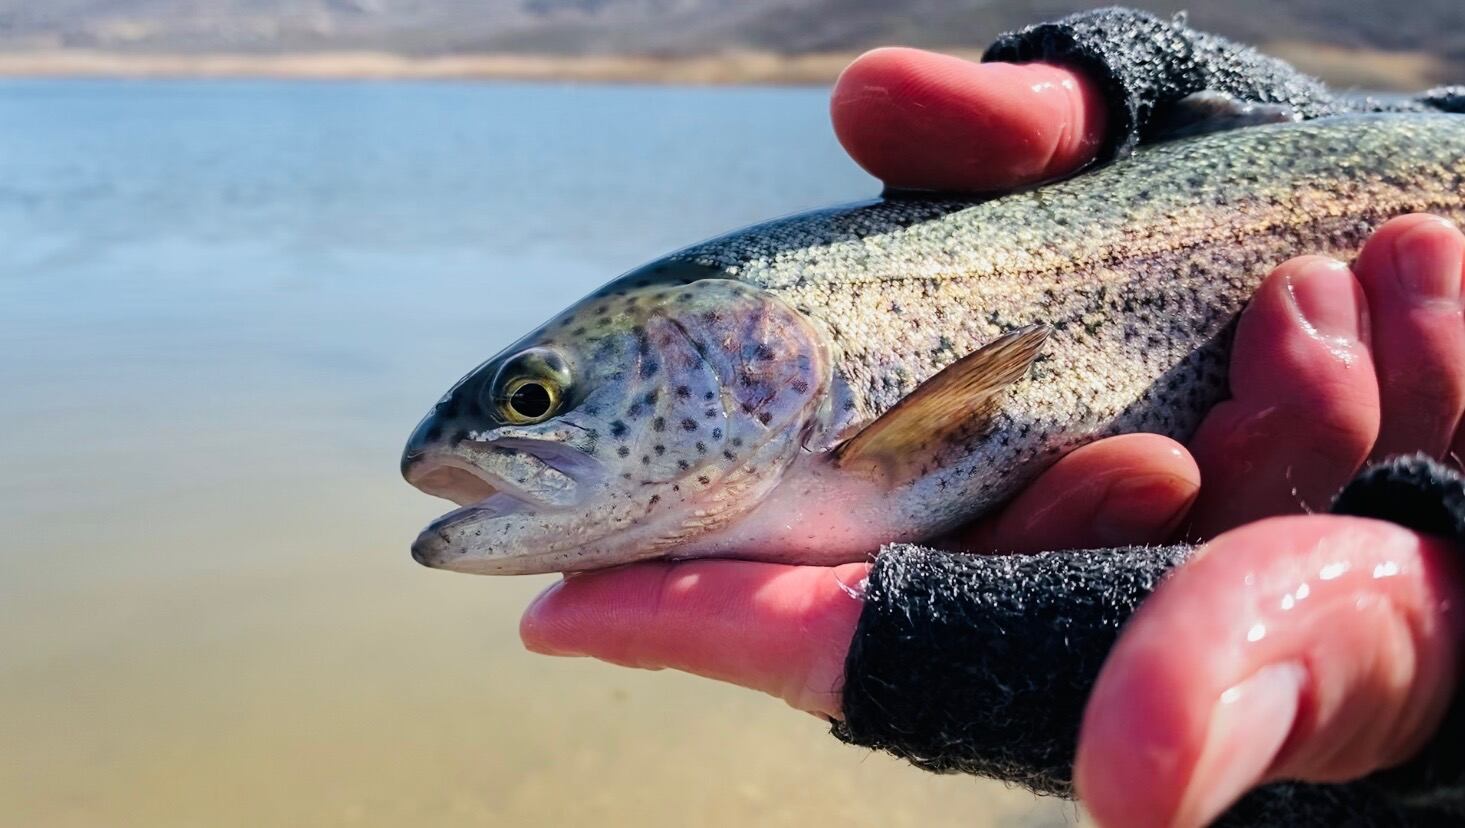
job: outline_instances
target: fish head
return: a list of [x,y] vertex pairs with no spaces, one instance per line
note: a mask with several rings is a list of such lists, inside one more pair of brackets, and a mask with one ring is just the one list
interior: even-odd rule
[[832,369],[826,337],[801,313],[767,292],[702,267],[680,280],[624,277],[577,304],[467,375],[444,396],[414,431],[403,454],[402,472],[410,484],[461,506],[427,526],[413,546],[413,558],[430,567],[485,574],[519,574],[590,569],[674,554],[677,546],[726,525],[761,502],[799,451],[828,421]]

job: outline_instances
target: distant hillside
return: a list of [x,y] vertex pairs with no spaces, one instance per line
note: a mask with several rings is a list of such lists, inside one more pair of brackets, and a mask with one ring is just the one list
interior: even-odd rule
[[[976,48],[999,33],[1028,23],[1109,3],[1057,0],[0,0],[0,52],[71,50],[158,54],[271,54],[369,50],[416,57],[473,54],[704,56],[739,51],[791,54],[850,51],[885,43]],[[1167,15],[1189,6],[1195,24],[1259,44],[1278,44],[1305,63],[1312,45],[1430,54],[1427,75],[1465,79],[1465,0],[1226,0],[1151,0],[1145,7]],[[1349,52],[1325,51],[1320,59],[1347,76]]]

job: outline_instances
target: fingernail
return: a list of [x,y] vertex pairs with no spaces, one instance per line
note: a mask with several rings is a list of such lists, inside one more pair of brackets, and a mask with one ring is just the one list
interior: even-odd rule
[[1438,301],[1458,303],[1461,297],[1462,266],[1460,245],[1447,240],[1454,225],[1442,218],[1421,222],[1404,233],[1396,240],[1394,261],[1396,274],[1405,291],[1425,302]]
[[1363,327],[1362,310],[1355,291],[1355,279],[1346,266],[1339,262],[1319,263],[1301,267],[1287,278],[1288,291],[1305,324],[1319,336],[1356,342],[1361,340]]
[[1202,826],[1210,824],[1251,788],[1262,782],[1292,729],[1305,674],[1300,664],[1289,662],[1263,668],[1246,680],[1223,692],[1212,712],[1203,749],[1192,773],[1172,826]]
[[1111,485],[1104,495],[1098,508],[1094,530],[1099,539],[1107,544],[1117,546],[1155,542],[1167,536],[1193,499],[1196,491],[1191,481],[1172,475],[1151,475],[1125,477]]

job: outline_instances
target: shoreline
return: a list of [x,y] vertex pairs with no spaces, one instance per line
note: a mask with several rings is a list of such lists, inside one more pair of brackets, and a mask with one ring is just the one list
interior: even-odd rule
[[[0,78],[97,78],[390,80],[498,80],[689,85],[829,85],[860,51],[789,54],[743,51],[688,57],[633,55],[472,54],[435,56],[410,56],[378,51],[254,54],[133,53],[66,49],[0,52]],[[1437,57],[1419,52],[1387,52],[1281,40],[1264,49],[1338,86],[1390,91],[1418,90],[1435,85],[1454,75],[1465,75]],[[976,60],[980,50],[956,49],[942,51]]]
[[[838,52],[792,55],[758,52],[734,52],[698,57],[670,57],[625,55],[571,56],[540,54],[490,54],[417,57],[367,51],[278,54],[206,54],[122,53],[80,50],[34,52],[0,52],[0,78],[267,79],[418,81],[465,81],[490,80],[687,85],[828,85],[859,52]],[[963,56],[980,57],[977,52],[965,52]]]

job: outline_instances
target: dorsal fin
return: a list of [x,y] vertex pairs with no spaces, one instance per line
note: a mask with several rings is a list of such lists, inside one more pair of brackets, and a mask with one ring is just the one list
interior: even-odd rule
[[1304,117],[1293,108],[1284,104],[1246,101],[1228,93],[1212,90],[1204,90],[1157,109],[1146,129],[1145,142],[1160,142],[1255,126],[1301,121]]
[[834,450],[833,462],[841,468],[863,465],[876,466],[894,481],[913,477],[913,471],[927,465],[938,447],[956,433],[983,429],[988,425],[1004,390],[1025,376],[1052,331],[1047,325],[1032,325],[1011,332],[950,365],[926,381],[863,430]]

